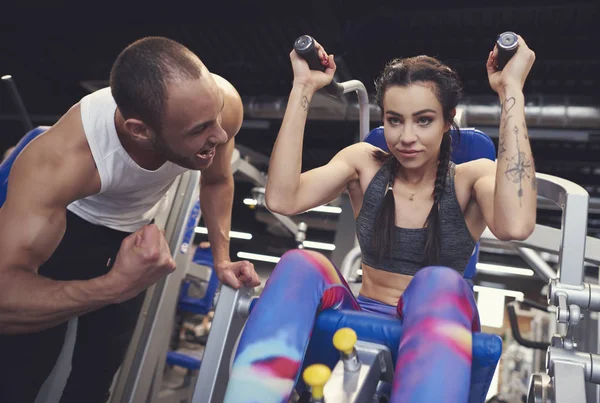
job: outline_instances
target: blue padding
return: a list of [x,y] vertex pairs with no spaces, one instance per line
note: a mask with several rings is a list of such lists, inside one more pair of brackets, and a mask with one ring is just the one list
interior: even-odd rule
[[[390,348],[394,367],[397,359],[397,352],[402,332],[402,324],[398,318],[351,310],[335,310],[331,309],[322,312],[318,315],[303,364],[303,369],[314,363],[321,363],[333,368],[339,359],[339,354],[333,345],[332,339],[336,331],[343,327],[350,327],[356,332],[359,340],[380,344]],[[474,332],[472,337],[473,343],[472,352],[473,356],[472,365],[471,385],[469,403],[484,403],[489,386],[502,351],[502,339],[496,335]]]
[[170,350],[167,354],[167,364],[170,365],[182,367],[191,370],[199,370],[201,364],[201,360],[195,357],[176,352]]
[[9,175],[13,164],[19,154],[30,142],[49,128],[48,126],[40,126],[33,129],[26,134],[19,142],[15,148],[7,158],[0,165],[0,207],[3,205],[6,199]]
[[468,280],[473,279],[476,273],[476,265],[478,261],[479,257],[479,241],[476,245],[472,255],[468,262],[464,272],[463,277]]
[[[482,158],[486,158],[494,161],[496,158],[496,150],[493,142],[486,134],[479,130],[472,128],[460,128],[460,136],[457,135],[456,130],[451,130],[452,146],[451,160],[456,164],[460,164],[466,162]],[[365,141],[387,152],[390,152],[385,139],[383,125],[374,129],[365,137]]]
[[219,283],[219,281],[214,268],[214,261],[211,250],[210,248],[196,248],[196,249],[193,259],[194,263],[208,267],[211,269],[211,273],[205,295],[201,298],[194,298],[188,297],[188,293],[190,282],[188,281],[183,281],[181,288],[178,309],[188,312],[205,315],[212,309],[213,302]]

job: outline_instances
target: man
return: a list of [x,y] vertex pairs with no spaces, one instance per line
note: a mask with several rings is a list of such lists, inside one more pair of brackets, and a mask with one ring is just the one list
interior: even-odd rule
[[72,370],[60,402],[105,402],[115,373],[122,361],[136,323],[146,288],[174,270],[175,265],[163,234],[151,221],[165,205],[166,193],[177,176],[189,169],[202,171],[200,200],[219,279],[234,288],[259,285],[258,276],[249,262],[230,262],[229,257],[229,234],[233,193],[233,180],[230,164],[235,139],[243,118],[243,110],[239,94],[227,81],[209,72],[196,55],[180,44],[166,38],[150,37],[136,41],[121,52],[111,70],[110,87],[86,96],[46,132],[31,142],[21,153],[11,169],[6,202],[0,209],[0,402],[33,402],[41,386],[54,366],[63,344],[68,320],[79,316]]

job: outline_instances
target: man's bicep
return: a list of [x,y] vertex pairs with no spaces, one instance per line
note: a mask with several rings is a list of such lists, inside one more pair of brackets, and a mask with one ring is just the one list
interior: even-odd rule
[[43,141],[24,150],[14,163],[9,176],[6,201],[0,210],[0,245],[1,267],[16,266],[35,271],[54,251],[60,242],[65,230],[66,207],[73,201],[99,191],[99,179],[92,160],[92,168],[86,155],[74,153],[58,157],[45,151]]
[[62,239],[65,229],[65,210],[55,209],[31,210],[28,203],[14,209],[11,204],[5,204],[0,210],[0,257],[0,271],[10,268],[16,268],[34,271],[50,257]]

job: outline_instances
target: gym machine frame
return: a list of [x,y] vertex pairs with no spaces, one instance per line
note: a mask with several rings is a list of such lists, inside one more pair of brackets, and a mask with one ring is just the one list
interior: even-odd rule
[[[553,335],[546,357],[547,376],[535,373],[530,380],[528,402],[541,402],[552,401],[558,403],[582,403],[586,402],[585,382],[600,384],[600,355],[575,351],[577,344],[574,338],[574,330],[583,318],[582,310],[600,311],[600,285],[584,283],[584,267],[587,237],[588,193],[580,186],[563,179],[555,178],[550,182],[548,175],[538,174],[538,193],[556,203],[563,210],[562,219],[562,238],[558,254],[559,276],[550,280],[548,290],[548,303],[557,307],[556,314],[558,323],[567,326],[566,334]],[[598,253],[598,246],[588,248]]]

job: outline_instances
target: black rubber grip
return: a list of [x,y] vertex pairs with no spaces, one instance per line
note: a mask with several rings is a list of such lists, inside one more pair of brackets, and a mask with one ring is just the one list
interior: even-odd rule
[[[297,54],[305,60],[311,70],[325,71],[326,67],[321,62],[316,48],[314,39],[308,35],[299,36],[294,43],[294,48]],[[343,86],[333,80],[332,79],[331,83],[324,87],[325,91],[332,96],[339,97],[344,94]]]
[[539,303],[538,302],[526,299],[523,299],[519,301],[522,306],[526,306],[546,312],[550,312],[549,309],[548,305],[546,305]]
[[499,35],[496,41],[497,46],[498,50],[497,57],[497,70],[502,70],[506,65],[511,58],[516,52],[518,48],[518,36],[513,32],[508,31]]
[[523,338],[521,334],[519,329],[518,322],[513,302],[507,305],[508,316],[514,340],[518,342],[521,345],[525,347],[546,351],[550,345],[550,343],[532,341]]

